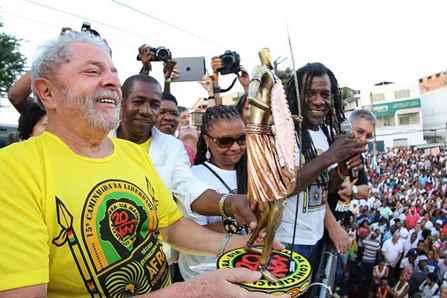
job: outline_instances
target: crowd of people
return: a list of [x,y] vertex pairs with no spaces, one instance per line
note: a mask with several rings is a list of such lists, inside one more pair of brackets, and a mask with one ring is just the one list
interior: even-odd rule
[[[200,128],[192,127],[187,110],[180,108],[170,86],[176,75],[175,60],[165,61],[163,84],[149,74],[156,57],[150,46],[144,45],[137,50],[143,66],[141,71],[120,83],[108,44],[99,36],[84,32],[68,31],[46,45],[33,63],[32,70],[20,78],[9,90],[9,98],[20,114],[19,125],[20,142],[0,150],[0,178],[2,182],[0,236],[12,245],[0,247],[5,260],[0,263],[0,297],[17,296],[81,297],[86,295],[164,297],[274,297],[266,294],[248,292],[234,284],[259,279],[261,275],[242,269],[216,270],[216,258],[226,251],[246,245],[265,211],[246,199],[262,178],[272,182],[261,197],[283,181],[262,171],[248,174],[248,165],[257,154],[247,155],[247,140],[257,134],[271,135],[271,92],[275,77],[272,66],[266,60],[251,79],[243,67],[238,68],[237,75],[245,93],[235,106],[223,106],[220,99],[219,72],[223,64],[219,56],[211,59],[212,73],[201,82],[208,94],[209,106],[203,115]],[[339,294],[348,297],[407,297],[445,295],[447,260],[445,240],[447,236],[447,160],[443,150],[424,151],[400,148],[375,155],[368,154],[366,145],[373,135],[375,116],[367,110],[356,110],[346,119],[336,77],[331,70],[321,63],[308,63],[296,71],[297,87],[292,79],[284,89],[302,155],[302,166],[297,170],[295,191],[280,199],[284,217],[279,217],[274,247],[284,246],[306,257],[313,268],[315,284],[323,252],[329,246],[339,254],[336,283]],[[275,151],[264,138],[259,145],[272,151],[271,159],[260,166],[277,165]],[[342,134],[340,123],[351,121],[353,134]],[[264,279],[276,279],[260,267]],[[260,245],[264,239],[262,235],[255,242]]]
[[367,296],[376,297],[445,297],[447,293],[447,174],[447,161],[444,148],[418,149],[402,147],[389,149],[374,156],[371,152],[366,159],[367,170],[371,186],[371,192],[367,200],[352,200],[349,215],[344,223],[346,228],[356,240],[349,252],[345,264],[348,289],[353,297]]

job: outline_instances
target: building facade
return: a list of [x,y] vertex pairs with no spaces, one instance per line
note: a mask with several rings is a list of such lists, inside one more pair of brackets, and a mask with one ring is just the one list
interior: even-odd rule
[[445,144],[447,139],[447,73],[445,72],[439,72],[419,79],[419,86],[421,95],[423,119],[424,123],[424,138],[429,143],[441,143]]
[[397,84],[390,82],[382,82],[366,90],[362,91],[361,100],[362,107],[371,110],[377,118],[376,131],[375,130],[377,144],[377,148],[380,150],[387,148],[402,146],[411,146],[420,145],[425,143],[424,136],[422,106],[418,84]]

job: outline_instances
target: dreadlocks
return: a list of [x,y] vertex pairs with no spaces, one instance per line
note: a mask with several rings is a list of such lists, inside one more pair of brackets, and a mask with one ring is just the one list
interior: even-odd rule
[[[210,126],[216,121],[222,120],[241,119],[241,116],[236,107],[234,106],[217,105],[217,106],[208,107],[202,117],[202,122],[200,130],[200,134],[198,139],[197,148],[197,153],[196,158],[194,164],[196,165],[205,163],[207,160],[206,154],[208,150],[205,140],[205,136],[208,132]],[[237,179],[237,183],[238,193],[245,194],[247,191],[247,171],[246,156],[244,153],[242,157],[235,167]]]
[[[329,144],[333,142],[335,136],[340,130],[340,123],[345,119],[342,101],[340,94],[337,80],[331,70],[321,63],[310,63],[298,69],[296,73],[300,92],[301,108],[302,111],[305,104],[306,96],[310,91],[312,83],[314,77],[318,77],[326,75],[329,77],[331,86],[331,107],[324,121],[320,126],[320,127],[326,136]],[[316,157],[317,153],[308,130],[302,126],[301,131],[298,131],[299,126],[295,125],[298,134],[301,138],[302,150],[306,163]],[[295,84],[293,79],[288,81],[287,92],[287,98],[290,110],[293,115],[298,115],[298,104]]]

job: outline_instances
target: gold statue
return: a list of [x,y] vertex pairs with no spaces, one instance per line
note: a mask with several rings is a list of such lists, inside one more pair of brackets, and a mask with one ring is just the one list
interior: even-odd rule
[[[261,65],[255,68],[252,81],[249,86],[248,97],[250,117],[247,126],[247,140],[248,196],[251,206],[256,208],[258,224],[256,229],[252,234],[247,244],[249,250],[261,253],[261,264],[259,269],[265,278],[271,281],[277,280],[267,269],[272,251],[272,245],[276,231],[282,220],[283,204],[284,200],[295,192],[298,153],[293,122],[287,103],[284,91],[281,82],[274,74],[269,49],[262,49],[259,53]],[[265,229],[266,234],[264,246],[261,251],[253,247],[259,233]]]

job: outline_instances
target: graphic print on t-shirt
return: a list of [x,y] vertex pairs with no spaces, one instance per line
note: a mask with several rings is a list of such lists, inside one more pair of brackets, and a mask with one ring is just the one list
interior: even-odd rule
[[[94,187],[87,196],[81,215],[80,226],[83,247],[79,244],[81,239],[74,233],[73,226],[79,219],[74,219],[62,202],[62,198],[56,202],[58,218],[66,218],[58,221],[61,228],[61,233],[53,242],[56,246],[68,245],[89,293],[94,297],[99,297],[101,293],[108,297],[123,297],[139,295],[164,287],[170,283],[170,278],[167,260],[158,241],[158,220],[156,212],[156,202],[153,189],[148,180],[146,179],[147,188],[146,192],[134,184],[126,181],[113,179],[101,182]],[[65,233],[69,236],[64,242],[60,235]]]

